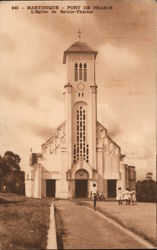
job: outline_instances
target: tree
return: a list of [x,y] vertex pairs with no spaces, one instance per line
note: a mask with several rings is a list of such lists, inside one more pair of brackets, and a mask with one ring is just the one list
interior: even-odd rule
[[147,172],[146,177],[147,180],[152,180],[153,173],[151,172]]
[[8,151],[4,154],[4,155],[2,159],[3,167],[5,167],[10,170],[20,170],[20,165],[19,165],[21,160],[19,156],[19,155],[12,153],[14,152]]
[[157,200],[157,182],[154,181],[149,179],[148,179],[141,181],[137,181],[136,186],[137,201],[146,202],[156,202]]
[[2,158],[0,155],[0,190],[3,191],[7,191],[11,192],[24,194],[24,185],[25,187],[24,180],[24,172],[19,169],[21,169],[19,164],[20,164],[21,159],[19,155],[16,154],[11,151],[6,151],[6,152]]

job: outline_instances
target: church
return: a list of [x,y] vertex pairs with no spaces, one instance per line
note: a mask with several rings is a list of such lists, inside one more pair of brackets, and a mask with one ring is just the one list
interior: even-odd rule
[[31,153],[30,165],[29,165],[25,175],[26,193],[27,197],[33,197],[37,198],[50,197],[63,198],[67,199],[80,197],[89,198],[92,192],[103,192],[106,198],[115,198],[117,189],[121,187],[123,191],[127,188],[131,189],[135,187],[136,175],[135,167],[124,163],[124,155],[122,155],[120,146],[108,135],[107,130],[97,119],[97,91],[98,87],[96,83],[95,74],[95,65],[98,52],[91,48],[80,40],[71,45],[68,49],[64,51],[62,63],[66,65],[67,77],[64,88],[65,116],[63,123],[58,126],[52,136],[45,143],[41,145],[41,153]]

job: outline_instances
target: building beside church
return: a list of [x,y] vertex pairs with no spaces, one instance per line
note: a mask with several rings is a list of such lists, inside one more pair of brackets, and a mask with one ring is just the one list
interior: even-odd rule
[[135,167],[124,164],[122,159],[124,155],[122,155],[120,146],[108,135],[107,130],[97,119],[97,86],[95,80],[95,67],[97,52],[89,47],[86,43],[78,41],[71,45],[68,49],[64,51],[63,59],[63,63],[66,64],[67,76],[66,83],[64,87],[65,115],[65,121],[56,129],[54,133],[41,147],[41,153],[31,153],[31,161],[26,174],[26,195],[30,197],[42,198],[48,196],[62,198],[89,197],[92,192],[103,192],[106,198],[116,197],[116,191],[120,186],[123,190],[127,187],[130,188],[135,187],[136,174]]

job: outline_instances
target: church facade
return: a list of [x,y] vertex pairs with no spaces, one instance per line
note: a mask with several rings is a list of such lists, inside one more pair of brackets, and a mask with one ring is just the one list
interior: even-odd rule
[[122,155],[120,146],[116,144],[108,134],[106,129],[101,123],[97,121],[97,86],[95,80],[95,67],[97,52],[89,47],[86,43],[78,41],[73,44],[64,52],[63,59],[63,63],[66,64],[67,76],[66,83],[64,87],[65,115],[65,119],[62,124],[58,127],[54,133],[41,147],[41,153],[32,153],[30,164],[26,173],[26,195],[30,197],[42,198],[43,197],[71,198],[80,197],[90,197],[91,192],[103,192],[106,198],[115,198],[118,187],[121,187],[122,189],[135,187],[136,174],[135,167],[124,164],[122,159],[125,155]]

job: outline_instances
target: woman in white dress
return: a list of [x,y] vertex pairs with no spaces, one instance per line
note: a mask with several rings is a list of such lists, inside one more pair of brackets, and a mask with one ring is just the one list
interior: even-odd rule
[[130,197],[129,189],[127,187],[126,189],[123,194],[123,195],[125,202],[126,205],[129,205]]
[[122,187],[119,187],[117,193],[116,200],[118,201],[118,205],[122,205],[123,203],[123,194],[121,188]]
[[137,205],[136,198],[136,192],[134,188],[133,188],[131,196],[132,205]]

